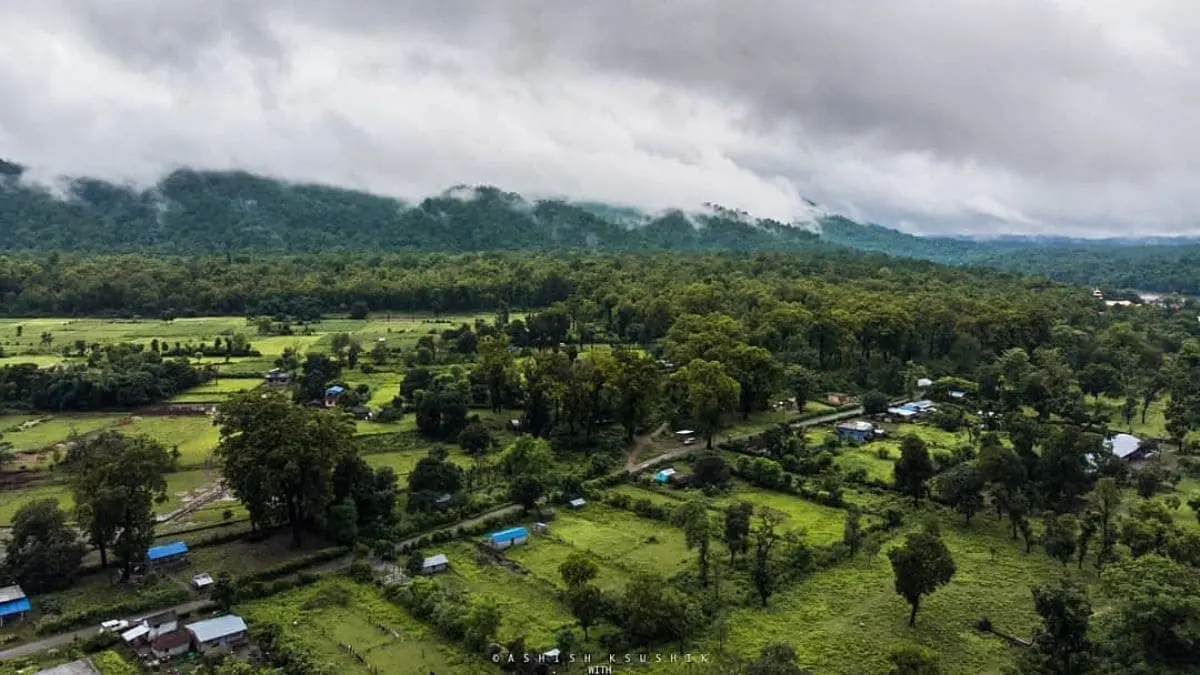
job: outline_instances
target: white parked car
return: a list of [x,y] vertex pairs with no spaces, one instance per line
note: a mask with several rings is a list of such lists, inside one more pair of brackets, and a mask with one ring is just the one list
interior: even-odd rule
[[122,631],[129,627],[129,622],[125,620],[119,620],[116,619],[105,621],[101,624],[100,631],[101,633]]

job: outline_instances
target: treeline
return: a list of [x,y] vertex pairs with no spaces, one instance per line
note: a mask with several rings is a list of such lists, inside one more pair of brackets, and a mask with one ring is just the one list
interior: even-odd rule
[[118,344],[95,349],[86,363],[40,368],[33,364],[17,364],[0,367],[0,406],[53,411],[82,410],[129,409],[166,400],[175,394],[203,383],[211,378],[210,371],[192,366],[186,359],[165,359],[156,351],[146,351],[142,345]]

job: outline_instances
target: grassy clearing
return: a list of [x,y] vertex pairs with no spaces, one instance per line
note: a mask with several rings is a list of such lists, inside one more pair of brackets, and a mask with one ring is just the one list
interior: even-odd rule
[[[60,480],[36,485],[18,490],[0,490],[0,525],[11,525],[12,517],[21,506],[36,499],[47,498],[54,498],[58,500],[61,507],[68,511],[74,508],[74,502],[67,485]],[[183,506],[185,498],[193,496],[204,488],[210,485],[219,477],[216,471],[196,470],[188,470],[167,474],[167,501],[155,507],[157,513],[164,514]]]
[[0,359],[0,366],[7,366],[29,364],[34,364],[42,368],[53,366],[65,363],[69,363],[71,359],[65,358],[60,355],[50,354],[10,354]]
[[627,512],[592,502],[582,510],[567,512],[561,510],[551,524],[551,535],[564,543],[591,555],[628,573],[642,572],[669,576],[693,564],[695,553],[687,550],[682,532],[666,524],[640,518]]
[[[3,438],[13,444],[16,450],[36,450],[68,440],[74,434],[83,435],[115,426],[128,415],[105,413],[78,413],[76,414],[58,414],[39,416],[13,416],[14,425],[32,419],[40,419],[44,421],[20,431],[6,431]],[[8,428],[10,416],[0,417],[0,428]]]
[[[305,537],[302,548],[293,548],[290,532],[281,532],[262,541],[255,542],[239,540],[216,546],[197,548],[188,553],[190,564],[171,573],[170,577],[178,582],[189,584],[193,576],[202,572],[211,574],[214,578],[223,571],[235,576],[256,571],[312,553],[330,545],[327,541],[310,534]],[[200,538],[213,535],[212,531],[196,534]]]
[[[970,624],[986,615],[998,629],[1027,638],[1039,621],[1032,607],[1031,586],[1062,575],[1063,567],[1038,550],[1026,555],[1022,546],[1008,538],[1004,524],[977,518],[969,531],[956,522],[943,524],[943,536],[959,568],[953,582],[924,600],[914,628],[907,627],[908,606],[894,591],[892,569],[884,553],[871,560],[861,558],[820,572],[772,597],[768,609],[748,605],[731,613],[727,648],[750,656],[770,642],[787,641],[797,649],[802,664],[822,673],[885,673],[889,650],[908,644],[924,645],[940,653],[948,672],[974,675],[1001,672],[1015,654],[1000,639],[979,634]],[[715,640],[701,640],[707,651],[716,650]],[[1095,579],[1087,569],[1080,577],[1088,583]],[[898,545],[902,539],[896,536],[888,546]],[[678,672],[664,667],[661,672]]]
[[[428,448],[418,450],[364,455],[364,459],[374,468],[385,466],[391,467],[400,478],[401,485],[405,483],[407,475],[412,471],[420,460],[428,455]],[[473,464],[474,460],[468,456],[458,446],[448,447],[450,461],[466,469]]]
[[188,416],[147,416],[130,418],[131,422],[117,427],[125,435],[141,435],[158,441],[169,449],[179,449],[179,467],[191,467],[205,465],[219,441],[219,431],[207,415],[190,415]]
[[845,510],[821,505],[790,495],[762,490],[736,480],[730,494],[714,500],[714,505],[723,508],[737,501],[746,501],[758,508],[768,508],[783,514],[782,528],[785,532],[804,530],[808,542],[817,545],[825,545],[841,540],[846,514]]
[[18,490],[6,489],[0,491],[0,524],[10,525],[17,510],[25,504],[38,499],[51,498],[57,499],[60,505],[65,509],[72,509],[74,504],[73,499],[66,485],[62,483],[47,483]]
[[538,575],[523,575],[481,559],[472,543],[458,542],[430,552],[445,552],[451,561],[450,573],[438,577],[439,582],[468,591],[471,595],[500,608],[502,615],[499,637],[502,642],[524,636],[531,651],[535,649],[543,650],[552,648],[556,635],[562,628],[574,625],[574,619],[557,598],[555,585]]
[[[543,582],[561,588],[565,587],[558,569],[572,553],[579,552],[576,548],[561,540],[550,537],[537,536],[530,539],[527,544],[507,551],[506,556],[526,569],[534,576]],[[603,590],[616,592],[624,588],[630,577],[627,572],[603,560],[592,556],[599,570],[599,576],[592,582]],[[550,527],[553,534],[554,525]]]
[[[309,587],[239,606],[235,610],[252,622],[274,622],[281,626],[287,639],[294,640],[310,648],[336,672],[363,672],[363,665],[337,648],[339,643],[350,644],[373,666],[386,675],[423,675],[434,672],[449,675],[482,675],[500,671],[487,660],[463,654],[455,647],[444,642],[403,610],[382,598],[375,589],[342,579],[327,579]],[[346,604],[321,602],[337,591],[349,599]],[[400,633],[398,638],[371,626],[372,619]]]
[[212,401],[217,402],[225,400],[229,395],[249,391],[262,385],[260,380],[244,378],[222,378],[212,380],[204,384],[180,393],[171,398],[171,402],[205,402]]

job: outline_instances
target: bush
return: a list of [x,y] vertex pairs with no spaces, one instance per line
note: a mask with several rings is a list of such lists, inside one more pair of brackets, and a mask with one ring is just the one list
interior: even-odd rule
[[884,515],[885,524],[888,529],[894,529],[898,528],[903,524],[904,518],[903,512],[896,508],[892,507],[885,510]]
[[877,458],[884,460],[888,460],[891,459],[891,453],[888,447],[878,447],[875,452]]
[[345,575],[352,580],[362,583],[374,583],[374,573],[370,565],[364,562],[354,562],[346,570]]
[[188,589],[180,587],[173,587],[163,591],[140,594],[137,598],[124,602],[92,608],[55,617],[43,617],[36,625],[35,631],[40,635],[60,633],[116,616],[135,614],[144,611],[184,603],[192,597]]
[[103,651],[117,645],[120,641],[119,636],[112,632],[102,632],[91,636],[84,641],[81,646],[82,651],[86,654],[92,654]]

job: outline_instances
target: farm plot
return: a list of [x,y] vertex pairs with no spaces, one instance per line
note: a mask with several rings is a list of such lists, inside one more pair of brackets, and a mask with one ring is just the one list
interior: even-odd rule
[[330,667],[331,672],[361,672],[364,664],[340,649],[339,644],[349,645],[383,675],[422,675],[433,672],[450,675],[485,675],[499,672],[498,668],[484,659],[464,654],[455,647],[440,640],[433,632],[395,605],[383,599],[374,589],[342,579],[327,579],[309,587],[238,606],[235,611],[246,617],[251,624],[270,622],[281,626],[285,640],[293,640],[313,650],[318,658]]
[[871,443],[860,446],[843,446],[835,459],[835,464],[849,473],[861,469],[865,471],[868,479],[892,482],[894,474],[894,465],[899,456],[898,450],[891,445],[879,443]]
[[[713,500],[714,505],[723,508],[737,501],[746,501],[758,508],[767,508],[778,512],[783,515],[782,528],[786,531],[804,530],[809,542],[816,545],[825,545],[841,540],[844,526],[846,512],[842,509],[817,504],[795,496],[758,489],[736,480],[730,495]],[[865,522],[871,522],[871,517],[865,517]]]
[[[367,454],[363,456],[366,462],[374,468],[386,466],[392,468],[400,479],[401,484],[405,483],[407,475],[412,471],[420,460],[428,455],[428,448],[422,448],[410,451]],[[458,447],[449,448],[449,460],[465,469],[473,464],[474,460],[468,456]]]
[[171,398],[170,402],[222,402],[232,394],[245,392],[261,386],[261,380],[248,378],[219,378],[180,393]]
[[[844,563],[814,575],[773,597],[766,609],[746,607],[735,611],[730,617],[729,646],[745,654],[753,654],[770,642],[787,641],[797,649],[802,664],[822,673],[886,672],[887,656],[891,649],[915,643],[941,652],[943,664],[950,673],[972,674],[1000,673],[1015,655],[1001,639],[979,634],[971,624],[986,615],[999,630],[1027,638],[1039,621],[1032,604],[1031,587],[1064,573],[1060,564],[1039,552],[1025,554],[1022,546],[1008,539],[1002,524],[977,520],[969,531],[957,524],[943,525],[942,534],[959,568],[952,582],[924,600],[914,628],[907,627],[908,605],[893,590],[893,574],[886,555]],[[1083,581],[1092,581],[1095,577],[1085,570]],[[895,537],[887,546],[899,545],[901,538]]]
[[429,551],[445,553],[451,562],[450,572],[436,578],[452,588],[460,588],[486,603],[501,609],[500,641],[504,642],[523,636],[531,648],[550,648],[554,643],[556,634],[563,628],[573,626],[575,621],[571,614],[557,599],[557,587],[539,575],[517,573],[485,558],[472,543],[458,542]]
[[209,459],[213,450],[219,442],[219,431],[207,415],[189,415],[187,416],[154,416],[130,417],[128,422],[120,425],[117,429],[126,435],[141,435],[158,441],[169,449],[178,449],[180,454],[178,462],[180,467],[203,466]]
[[564,543],[591,555],[628,573],[649,573],[670,576],[693,564],[695,553],[686,548],[683,532],[666,524],[641,518],[628,512],[592,502],[580,511],[560,512],[550,525],[552,534]]
[[[559,568],[572,553],[579,552],[576,548],[560,540],[545,536],[535,536],[525,545],[505,551],[505,556],[519,564],[539,579],[549,584],[564,588]],[[598,576],[592,583],[604,590],[616,592],[624,588],[629,579],[629,573],[593,556],[599,570]],[[553,523],[550,529],[553,533],[554,527]]]
[[[66,441],[73,435],[83,435],[115,426],[127,416],[123,414],[95,413],[80,413],[78,414],[63,414],[24,416],[17,418],[28,425],[23,429],[16,429],[4,432],[4,439],[12,443],[16,451],[32,451]],[[8,416],[0,418],[0,428],[9,427]],[[33,420],[43,420],[30,425]]]

